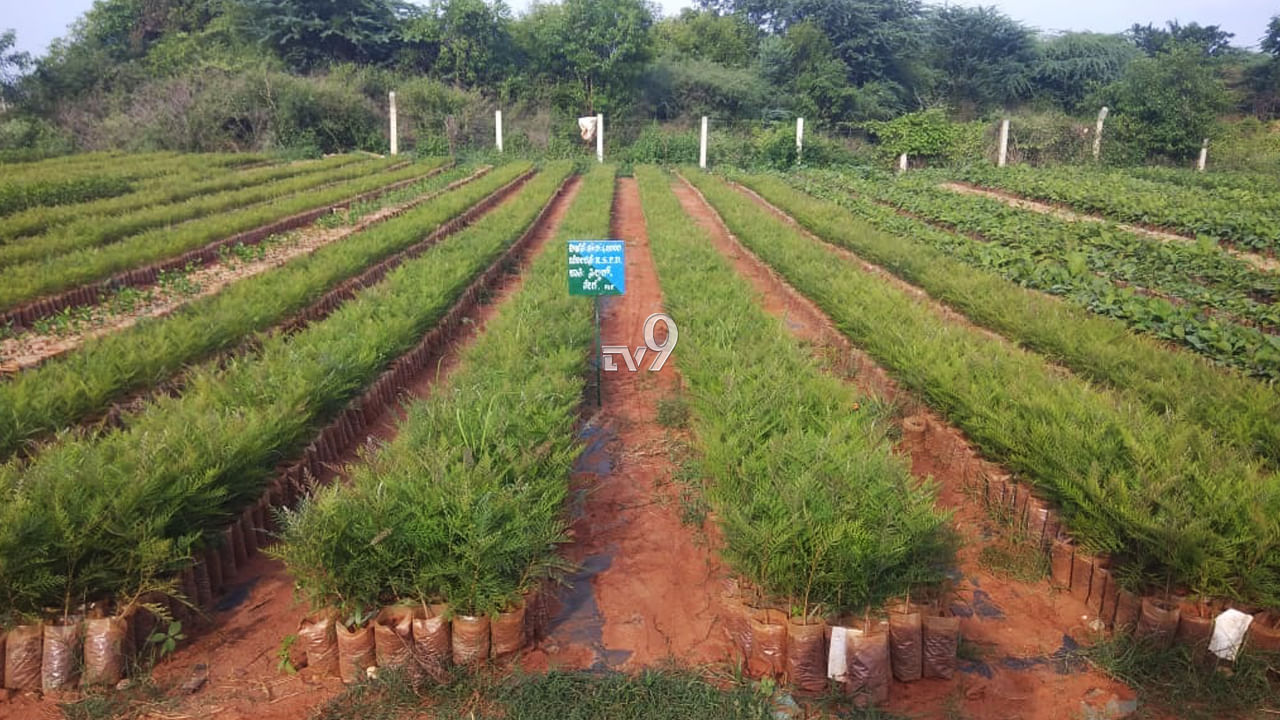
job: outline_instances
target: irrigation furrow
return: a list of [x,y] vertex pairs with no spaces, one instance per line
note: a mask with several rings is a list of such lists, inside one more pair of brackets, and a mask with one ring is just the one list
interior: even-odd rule
[[[129,416],[156,397],[181,395],[190,375],[206,368],[223,366],[232,360],[253,351],[272,335],[294,333],[326,317],[361,290],[377,283],[396,267],[422,254],[445,238],[467,227],[513,196],[535,173],[529,170],[487,195],[458,215],[442,223],[423,238],[406,248],[381,260],[334,286],[304,307],[272,325],[266,334],[249,335],[230,347],[210,355],[183,358],[184,365],[200,358],[199,364],[191,365],[159,382],[153,382],[116,401],[101,405],[83,416],[76,416],[67,411],[60,413],[46,425],[26,431],[18,436],[25,442],[22,452],[24,457],[32,457],[40,453],[39,440],[55,430],[73,425],[82,432],[93,432],[126,424]],[[0,457],[15,449],[15,438],[8,438],[8,442],[0,443]],[[58,405],[72,405],[69,399],[63,398]],[[45,370],[37,368],[33,372],[39,373]]]
[[209,265],[184,277],[184,281],[200,289],[191,293],[157,291],[155,287],[140,286],[143,291],[154,291],[154,299],[141,306],[123,310],[114,310],[109,299],[90,307],[92,327],[78,332],[64,333],[31,331],[0,341],[0,376],[32,368],[77,348],[89,339],[105,336],[131,326],[143,319],[167,315],[195,300],[215,294],[231,284],[265,272],[394,217],[485,175],[492,167],[487,166],[443,188],[423,194],[394,206],[385,208],[362,218],[355,224],[337,228],[310,227],[271,246],[262,257],[243,263],[233,260]]
[[[1067,221],[1104,223],[1113,222],[1105,218],[1074,210],[1064,204],[1051,204],[1029,199],[1013,193],[979,186],[963,182],[940,183],[941,188],[960,193],[976,194],[998,200],[1012,207],[1054,216]],[[1280,259],[1238,249],[1224,239],[1220,247],[1225,252],[1264,271],[1280,272]],[[1159,241],[1195,245],[1195,239],[1159,228],[1116,222],[1117,227],[1129,232],[1150,237]]]
[[[633,669],[652,665],[672,656],[694,665],[724,661],[729,652],[718,594],[723,569],[718,558],[680,519],[680,487],[671,481],[679,472],[678,450],[689,443],[689,432],[662,426],[660,408],[677,398],[682,384],[676,356],[670,357],[659,372],[650,372],[651,353],[631,372],[619,358],[617,371],[602,373],[600,390],[603,406],[597,410],[594,393],[589,390],[584,413],[590,415],[582,433],[589,446],[578,459],[571,478],[572,487],[585,495],[573,525],[574,539],[565,554],[579,566],[564,594],[565,611],[557,618],[537,663],[577,668]],[[623,177],[616,180],[610,236],[626,242],[626,294],[601,299],[601,335],[603,344],[643,348],[645,320],[651,313],[664,312],[663,297],[635,178]]]
[[217,260],[222,249],[242,245],[256,245],[271,236],[308,225],[324,215],[360,202],[368,201],[438,174],[452,167],[451,162],[414,177],[404,179],[335,203],[296,214],[214,242],[171,258],[119,273],[105,279],[89,283],[55,295],[35,299],[0,313],[0,327],[8,327],[11,332],[31,327],[37,320],[51,316],[66,309],[95,304],[104,293],[128,287],[139,287],[156,283],[163,273],[211,263]]
[[[840,332],[831,318],[740,242],[701,193],[682,176],[672,186],[685,211],[711,238],[714,246],[755,289],[762,308],[780,319],[789,331],[811,348],[816,359],[830,374],[857,388],[862,394],[898,408],[893,421],[903,432],[897,450],[911,458],[911,473],[922,480],[932,479],[939,484],[938,504],[952,512],[952,524],[963,540],[957,553],[957,580],[953,590],[957,597],[965,640],[1001,657],[1029,661],[1052,654],[1090,610],[1083,600],[1053,593],[1043,578],[1017,579],[996,573],[979,561],[985,548],[1006,546],[1007,538],[993,540],[991,530],[1000,524],[981,500],[988,482],[1010,478],[1008,470],[982,457],[965,434],[892,379],[888,372]],[[1039,682],[1054,684],[1051,693],[1060,700],[1112,682],[1095,672],[1066,677],[1044,667],[1031,671]],[[926,690],[932,701],[941,702],[954,689],[944,684]],[[1040,555],[1040,539],[1032,535],[1020,549],[1033,557]],[[1020,500],[1009,504],[1022,509],[1030,501],[1024,488]],[[1043,536],[1047,529],[1043,525],[1035,530]],[[1013,526],[998,528],[1011,535]],[[984,609],[985,618],[974,609]]]

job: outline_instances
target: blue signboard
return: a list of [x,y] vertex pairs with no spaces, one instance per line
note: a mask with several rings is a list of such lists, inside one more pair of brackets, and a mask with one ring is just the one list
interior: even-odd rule
[[570,240],[567,245],[567,263],[569,290],[570,295],[598,296],[603,295],[623,295],[625,291],[625,241],[609,239],[605,240]]

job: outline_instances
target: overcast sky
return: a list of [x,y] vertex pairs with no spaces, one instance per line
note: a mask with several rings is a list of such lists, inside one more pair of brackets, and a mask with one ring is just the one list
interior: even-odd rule
[[[1184,23],[1218,24],[1236,35],[1232,43],[1241,46],[1256,46],[1271,15],[1280,12],[1280,4],[1273,0],[1069,0],[959,0],[959,5],[995,5],[1008,15],[1040,30],[1090,30],[1114,32],[1123,30],[1135,22],[1163,24],[1165,20],[1176,19]],[[35,2],[20,0],[0,0],[0,31],[11,28],[16,30],[18,48],[38,55],[43,53],[51,40],[66,33],[67,26],[92,5],[92,0],[46,0]],[[671,14],[694,3],[680,0],[659,0],[665,12]],[[528,6],[529,0],[507,0],[518,12]]]

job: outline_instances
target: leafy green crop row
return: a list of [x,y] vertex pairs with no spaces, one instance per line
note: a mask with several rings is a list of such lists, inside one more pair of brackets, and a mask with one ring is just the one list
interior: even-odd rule
[[[418,241],[436,226],[456,216],[529,168],[528,163],[516,163],[494,170],[486,176],[435,199],[397,219],[356,234],[262,274],[241,280],[213,295],[193,301],[171,314],[143,321],[125,330],[88,341],[77,349],[0,383],[0,457],[5,457],[25,443],[106,409],[109,404],[131,391],[156,385],[187,365],[217,351],[233,346],[251,333],[268,328],[304,308],[340,282],[368,266]],[[424,193],[458,179],[465,171],[461,170],[432,178],[417,189]]]
[[826,187],[842,187],[889,203],[926,220],[938,221],[1021,252],[1033,263],[1046,259],[1084,267],[1107,278],[1133,284],[1191,303],[1203,309],[1230,314],[1250,325],[1280,329],[1280,306],[1273,303],[1280,298],[1280,275],[1260,270],[1208,243],[1198,246],[1162,242],[1116,228],[1108,224],[1070,222],[1050,215],[1014,208],[998,200],[982,196],[955,193],[938,187],[934,179],[914,174],[895,181],[885,177],[870,181],[826,171],[811,175]]
[[[1272,465],[1280,468],[1280,398],[1265,385],[1215,368],[1197,358],[1129,333],[1122,322],[1092,315],[1086,302],[1075,307],[1023,289],[1018,284],[1041,288],[1036,276],[1021,275],[1014,271],[1033,264],[986,262],[976,252],[990,247],[953,233],[946,233],[871,203],[848,201],[853,212],[791,189],[780,178],[765,176],[739,176],[740,180],[825,240],[844,247],[885,268],[967,315],[973,322],[988,327],[1086,377],[1135,394],[1155,412],[1178,412],[1215,432],[1222,440],[1263,457]],[[869,223],[893,236],[863,231],[862,222]],[[1076,301],[1080,293],[1071,291],[1066,298]],[[1043,289],[1056,290],[1062,285],[1043,285]],[[842,203],[848,196],[836,194]]]
[[35,207],[62,205],[118,196],[132,190],[132,185],[126,178],[106,175],[93,175],[73,179],[17,182],[8,181],[0,185],[0,216]]
[[1280,204],[1280,180],[1274,174],[1240,171],[1221,171],[1197,172],[1190,169],[1180,169],[1152,166],[1154,167],[1126,167],[1125,172],[1137,178],[1168,184],[1211,191],[1226,190],[1237,190],[1255,193],[1272,198],[1267,201],[1269,206]]
[[396,171],[372,173],[349,181],[187,223],[173,229],[156,228],[104,247],[82,249],[42,261],[14,265],[0,270],[0,310],[7,310],[32,299],[109,277],[113,274],[176,256],[223,238],[308,210],[339,202],[350,197],[424,174],[423,166],[413,165]]
[[0,241],[33,235],[79,220],[92,219],[89,230],[107,218],[151,207],[177,202],[198,196],[232,190],[318,171],[369,161],[368,156],[344,155],[315,162],[274,165],[248,170],[200,167],[181,167],[172,172],[140,182],[136,191],[123,196],[69,206],[38,208],[15,214],[0,220]]
[[261,495],[275,464],[292,456],[333,416],[439,320],[470,283],[527,226],[570,169],[562,164],[532,179],[514,198],[471,226],[389,273],[381,283],[362,291],[325,319],[294,334],[268,337],[258,352],[236,358],[223,369],[207,367],[194,371],[182,396],[156,399],[127,421],[125,428],[92,438],[63,438],[27,464],[11,463],[0,469],[0,594],[0,617],[40,614],[52,608],[70,609],[85,601],[129,592],[177,569],[188,555]]
[[649,166],[637,169],[652,251],[663,286],[665,307],[680,327],[679,368],[691,394],[701,468],[724,540],[721,552],[732,568],[770,596],[802,611],[858,611],[939,579],[949,560],[947,516],[934,507],[934,487],[915,481],[903,459],[893,454],[886,434],[888,409],[855,394],[849,385],[823,371],[779,321],[758,306],[753,289],[728,264],[682,209],[665,175]]
[[[11,240],[0,247],[0,268],[43,260],[50,260],[76,250],[107,245],[148,230],[171,231],[176,224],[230,210],[245,209],[251,206],[319,188],[323,186],[369,175],[386,167],[389,160],[319,165],[306,172],[223,192],[215,192],[194,197],[183,202],[161,203],[117,217],[87,217],[44,234]],[[434,160],[428,166],[442,164],[444,160]]]
[[597,166],[587,176],[555,237],[534,260],[520,289],[501,307],[475,342],[464,350],[454,373],[428,397],[412,404],[395,440],[353,470],[349,483],[320,491],[295,513],[284,513],[283,543],[276,547],[305,596],[316,606],[340,607],[349,613],[398,600],[433,602],[445,600],[458,612],[473,616],[498,612],[519,601],[520,594],[563,565],[555,551],[566,539],[565,503],[572,464],[580,449],[575,428],[592,338],[591,303],[565,293],[563,239],[607,236],[613,188],[613,167]]
[[1271,251],[1280,250],[1280,225],[1275,219],[1280,209],[1280,197],[1241,190],[1221,189],[1211,192],[1195,188],[1185,188],[1129,176],[1122,171],[1100,172],[1096,170],[1070,167],[1042,168],[1017,167],[997,168],[972,167],[958,173],[961,178],[982,185],[1000,188],[1029,197],[1056,202],[1124,221],[1167,228],[1194,236],[1206,235],[1224,240],[1244,248]]
[[[1100,388],[1059,371],[1040,356],[944,319],[923,301],[801,233],[719,179],[698,172],[690,175],[742,241],[791,283],[815,301],[847,336],[966,433],[986,455],[1025,477],[1058,505],[1069,530],[1089,551],[1110,554],[1122,581],[1135,588],[1183,585],[1203,594],[1229,596],[1280,608],[1280,476],[1265,473],[1252,456],[1216,441],[1210,433],[1177,412],[1156,413],[1123,394]],[[832,207],[827,218],[868,243],[880,234]],[[873,244],[903,243],[903,239],[880,236]]]
[[[861,196],[850,195],[841,181],[811,175],[791,181],[807,190],[837,202],[886,232],[917,239],[967,264],[995,272],[1020,285],[1059,295],[1092,312],[1119,320],[1137,330],[1186,347],[1227,366],[1238,368],[1253,376],[1270,380],[1280,378],[1280,338],[1260,330],[1204,315],[1193,306],[1175,304],[1165,298],[1148,296],[1135,289],[1119,286],[1089,271],[1087,261],[1068,251],[1060,258],[1049,248],[1039,254],[1026,247],[977,241],[961,234],[941,230],[919,220],[909,218]],[[1029,235],[1023,238],[1028,247],[1039,243]]]

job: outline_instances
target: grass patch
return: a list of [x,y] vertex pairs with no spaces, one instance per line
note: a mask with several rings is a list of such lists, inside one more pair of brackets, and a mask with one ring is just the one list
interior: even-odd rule
[[94,688],[87,691],[83,698],[71,702],[59,703],[58,707],[66,720],[131,720],[144,717],[154,717],[161,713],[171,701],[165,695],[166,689],[157,684],[149,675],[148,671],[130,675],[135,678],[125,689],[119,690],[112,688]]
[[638,674],[573,672],[554,671],[546,674],[515,673],[501,678],[486,673],[458,675],[441,685],[418,680],[401,673],[387,673],[380,679],[351,687],[318,711],[315,720],[390,720],[406,718],[462,718],[516,720],[580,720],[604,718],[611,720],[739,720],[765,720],[771,717],[772,704],[750,685],[738,684],[694,670],[672,667],[644,671]]
[[982,548],[978,556],[979,565],[997,576],[1029,583],[1035,582],[1047,576],[1049,569],[1048,559],[1045,554],[1031,545],[1014,542],[1000,541]]
[[682,394],[674,394],[659,398],[657,406],[657,422],[664,427],[675,429],[686,427],[690,416],[689,404]]
[[1141,704],[1171,712],[1183,720],[1194,720],[1230,717],[1244,718],[1274,716],[1280,712],[1280,655],[1241,654],[1234,665],[1216,664],[1213,656],[1198,658],[1191,648],[1183,645],[1162,649],[1122,634],[1102,641],[1083,650],[1085,657],[1104,672],[1132,687],[1139,693]]

